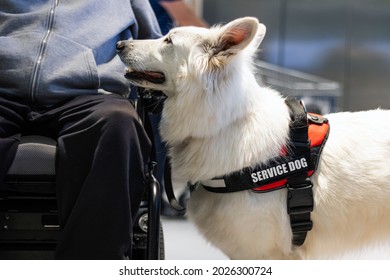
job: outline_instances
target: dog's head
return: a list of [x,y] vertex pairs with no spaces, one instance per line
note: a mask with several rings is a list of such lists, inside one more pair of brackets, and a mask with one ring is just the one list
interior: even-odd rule
[[125,75],[133,85],[163,91],[168,97],[164,105],[163,116],[160,126],[161,135],[167,143],[179,142],[190,137],[208,137],[214,135],[244,114],[250,98],[244,93],[249,88],[253,91],[255,80],[252,69],[252,59],[265,34],[265,26],[259,23],[256,18],[246,17],[231,22],[223,26],[216,26],[210,29],[195,27],[181,27],[172,29],[166,36],[155,40],[143,40],[121,41],[117,44],[118,54],[126,66]]
[[172,29],[166,36],[155,40],[137,40],[121,41],[117,43],[118,54],[127,67],[125,75],[132,84],[143,87],[163,91],[168,97],[184,91],[189,87],[202,85],[202,91],[210,90],[210,85],[204,82],[205,78],[209,78],[211,83],[215,80],[213,76],[223,71],[235,57],[239,55],[243,49],[250,48],[246,55],[252,56],[265,35],[265,26],[259,23],[256,18],[246,17],[231,22],[223,26],[216,26],[210,29],[195,27],[180,27]]

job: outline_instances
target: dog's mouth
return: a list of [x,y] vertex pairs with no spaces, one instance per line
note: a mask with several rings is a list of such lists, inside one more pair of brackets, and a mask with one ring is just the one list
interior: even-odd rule
[[145,80],[152,83],[157,84],[161,84],[165,82],[165,76],[162,72],[152,71],[138,71],[128,68],[125,72],[125,78],[132,80]]

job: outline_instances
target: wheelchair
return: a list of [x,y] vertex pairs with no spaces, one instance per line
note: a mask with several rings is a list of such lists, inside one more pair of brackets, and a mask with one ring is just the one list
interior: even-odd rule
[[[14,160],[0,191],[0,259],[24,260],[31,259],[54,259],[54,253],[61,231],[59,223],[56,195],[55,171],[56,149],[56,140],[44,136],[36,135],[23,135]],[[165,254],[163,230],[160,220],[161,194],[160,185],[155,176],[156,162],[152,158],[148,165],[146,176],[145,192],[133,226],[132,245],[127,254],[130,259],[149,259],[153,260],[164,259]],[[151,97],[143,95],[141,90],[135,105],[142,122],[149,126],[145,105]],[[146,129],[150,139],[153,143],[152,129]],[[160,99],[152,102],[161,102]]]

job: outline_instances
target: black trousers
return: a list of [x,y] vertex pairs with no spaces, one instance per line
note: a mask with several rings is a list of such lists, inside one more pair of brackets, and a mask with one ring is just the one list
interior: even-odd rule
[[0,183],[3,179],[13,160],[22,134],[39,134],[56,138],[58,142],[58,150],[56,166],[58,201],[62,233],[56,251],[56,259],[123,259],[131,243],[131,233],[134,216],[137,212],[144,188],[144,167],[149,157],[150,149],[150,142],[140,122],[132,104],[124,97],[113,95],[102,95],[80,96],[50,109],[38,110],[20,102],[0,98]]

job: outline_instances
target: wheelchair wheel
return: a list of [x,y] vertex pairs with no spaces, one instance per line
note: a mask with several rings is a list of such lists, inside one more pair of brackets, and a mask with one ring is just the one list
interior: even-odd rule
[[[140,227],[139,228],[138,226],[134,228],[133,239],[133,243],[131,252],[129,252],[129,256],[131,256],[131,259],[138,260],[145,260],[148,258],[147,253],[148,248],[147,247],[147,232]],[[160,222],[159,235],[159,259],[164,261],[165,257],[165,251],[164,236],[162,224]]]
[[159,236],[160,244],[159,242],[160,246],[160,260],[165,260],[165,250],[164,237],[163,228],[160,222],[160,232]]

